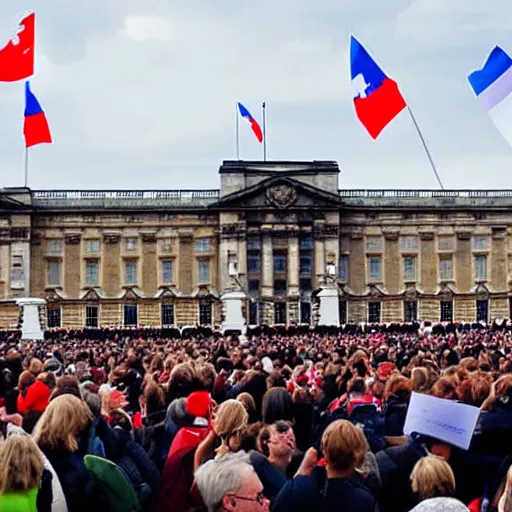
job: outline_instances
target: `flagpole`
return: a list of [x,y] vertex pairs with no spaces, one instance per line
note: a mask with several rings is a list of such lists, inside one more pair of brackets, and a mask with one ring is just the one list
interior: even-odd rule
[[426,142],[417,122],[411,108],[407,106],[410,116],[416,129],[423,146],[431,165],[436,178],[442,190],[444,190],[444,187],[442,183],[436,168],[435,164],[428,148]]
[[236,125],[236,156],[237,160],[240,160],[240,149],[239,128],[239,115],[238,104],[236,101],[235,105]]
[[28,188],[28,167],[29,153],[28,148],[25,148],[24,170],[25,178],[25,188]]
[[263,131],[263,151],[264,161],[268,160],[267,159],[267,147],[266,142],[267,144],[266,133],[266,104],[264,101],[262,104],[262,111]]

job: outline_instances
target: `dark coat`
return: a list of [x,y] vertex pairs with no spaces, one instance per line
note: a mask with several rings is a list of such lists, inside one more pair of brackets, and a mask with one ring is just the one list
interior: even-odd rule
[[391,397],[384,406],[383,415],[385,424],[384,428],[386,436],[402,436],[408,408],[408,402],[404,400],[401,400],[395,397]]
[[311,512],[315,511],[330,512],[375,512],[377,504],[375,498],[365,485],[357,479],[339,478],[327,479],[324,468],[317,467],[311,476],[299,476],[287,481],[276,498],[272,508],[272,512]]

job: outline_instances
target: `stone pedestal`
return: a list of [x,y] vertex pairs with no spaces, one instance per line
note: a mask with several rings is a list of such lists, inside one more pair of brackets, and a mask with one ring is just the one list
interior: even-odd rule
[[337,288],[327,286],[319,292],[317,296],[320,302],[319,307],[319,315],[318,326],[334,326],[339,327],[339,301]]
[[22,312],[21,316],[22,322],[22,327],[21,340],[34,340],[39,341],[44,339],[44,332],[40,322],[39,307],[45,305],[44,299],[30,298],[17,299],[16,304],[21,308]]
[[242,309],[243,301],[246,300],[246,296],[244,292],[240,291],[231,291],[222,295],[221,299],[223,303],[224,311],[224,320],[221,326],[221,330],[223,333],[227,331],[238,331],[242,334],[246,334],[246,320],[243,316]]

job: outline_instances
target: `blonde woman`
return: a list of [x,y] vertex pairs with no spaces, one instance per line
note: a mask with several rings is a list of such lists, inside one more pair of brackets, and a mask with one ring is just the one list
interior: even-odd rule
[[28,436],[13,434],[0,443],[0,511],[5,512],[37,512],[37,505],[39,488],[44,469],[44,463],[40,451],[32,439]]
[[449,464],[441,457],[433,455],[428,455],[419,460],[414,467],[411,475],[412,489],[417,495],[420,500],[425,500],[430,498],[447,497],[453,497],[455,493],[455,476]]
[[248,414],[243,404],[237,400],[231,399],[222,403],[217,410],[213,422],[213,429],[197,448],[194,459],[194,472],[207,457],[208,459],[208,454],[217,438],[220,438],[220,445],[215,451],[216,456],[221,456],[231,452],[237,452],[240,448],[240,437],[244,429],[248,423]]
[[93,423],[93,417],[88,407],[83,401],[72,395],[64,394],[52,400],[36,425],[33,434],[34,439],[55,470],[61,483],[69,511],[78,512],[94,510],[98,512],[101,510],[101,498],[98,494],[99,488],[93,481],[83,462],[84,456],[89,453],[98,454],[90,451],[89,447],[98,446],[101,442],[90,429]]

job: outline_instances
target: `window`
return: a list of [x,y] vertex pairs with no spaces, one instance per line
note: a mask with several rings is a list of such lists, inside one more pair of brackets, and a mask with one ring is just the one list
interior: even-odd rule
[[417,301],[404,301],[404,321],[407,322],[416,322],[417,320]]
[[411,256],[407,256],[403,258],[404,281],[416,281],[416,258]]
[[209,283],[210,281],[210,263],[209,261],[205,261],[204,260],[198,262],[198,279],[200,283]]
[[260,271],[260,255],[258,254],[250,254],[252,253],[248,254],[248,272],[251,273],[259,273]]
[[92,286],[99,285],[99,265],[97,261],[86,261],[86,284]]
[[165,326],[169,326],[174,325],[174,305],[172,304],[161,305],[161,309],[162,325]]
[[86,306],[85,313],[85,326],[91,328],[98,328],[99,324],[99,314],[98,310],[99,310],[98,306]]
[[48,285],[53,286],[60,286],[61,282],[61,263],[57,261],[48,261]]
[[276,279],[274,282],[274,294],[277,295],[285,295],[287,291],[287,281],[284,279]]
[[173,261],[171,260],[163,260],[161,264],[162,264],[162,283],[167,284],[171,284],[173,281]]
[[248,285],[249,295],[252,297],[257,296],[259,293],[260,285],[260,281],[258,280],[257,280],[252,279],[248,280]]
[[211,242],[209,238],[200,238],[202,239],[197,239],[195,242],[195,252],[202,253],[211,251],[210,250],[210,242]]
[[11,284],[15,284],[17,288],[19,285],[24,286],[24,279],[23,258],[20,254],[12,256],[11,280]]
[[347,255],[342,255],[340,256],[339,265],[339,279],[344,281],[348,281],[349,273],[349,256]]
[[278,254],[274,254],[274,273],[286,273],[287,265],[287,258],[286,254],[282,254],[276,253]]
[[474,259],[475,267],[475,279],[478,280],[486,280],[487,278],[487,256],[485,255],[476,255]]
[[441,280],[453,280],[453,261],[452,256],[441,256],[439,260],[439,272]]
[[366,252],[382,252],[382,237],[380,237],[370,236],[366,238],[366,242],[365,246],[366,248]]
[[287,320],[286,311],[286,303],[283,302],[279,302],[274,304],[275,308],[274,314],[274,318],[275,324],[286,324]]
[[60,255],[62,252],[62,241],[60,240],[48,240],[47,243],[47,253],[49,254],[56,255]]
[[339,305],[338,303],[339,311],[339,323],[343,325],[347,323],[347,301],[345,300],[339,300]]
[[368,259],[369,277],[370,281],[380,281],[382,277],[381,274],[381,258],[379,257],[370,257]]
[[137,284],[137,263],[135,262],[126,262],[125,265],[125,284],[128,285],[133,285]]
[[134,327],[138,325],[138,316],[137,305],[124,305],[124,326],[130,327]]
[[100,251],[100,240],[95,239],[93,240],[88,240],[86,244],[86,252],[89,253],[99,253]]
[[212,323],[212,304],[210,303],[200,303],[199,306],[199,323],[201,326],[205,326],[213,324]]
[[299,248],[305,250],[312,250],[314,245],[313,237],[312,233],[306,233],[308,234],[303,234],[300,236],[299,243]]
[[126,238],[125,243],[125,247],[126,251],[136,251],[137,247],[137,239],[135,238]]
[[60,328],[61,326],[61,311],[60,307],[58,308],[52,308],[47,310],[48,329],[49,328]]
[[418,249],[418,237],[416,236],[401,236],[400,239],[400,247],[401,251],[406,251],[404,252],[411,251],[416,252]]
[[489,319],[489,302],[486,298],[485,300],[477,300],[476,303],[476,321],[478,322],[482,322],[487,323]]
[[310,324],[311,322],[311,303],[307,302],[300,302],[300,323],[306,324]]
[[247,250],[259,250],[261,247],[261,241],[259,237],[257,236],[249,236],[247,239]]
[[258,303],[256,302],[251,301],[249,304],[249,325],[258,325],[259,321],[258,320]]
[[301,256],[300,259],[300,274],[302,274],[311,275],[312,271],[312,256],[308,255],[306,256]]
[[381,303],[379,302],[370,302],[368,306],[368,322],[371,323],[380,323],[381,319]]
[[441,251],[454,251],[455,247],[455,238],[452,236],[439,236],[438,239],[438,250]]
[[449,300],[451,301],[441,301],[440,306],[440,321],[443,322],[452,322],[453,320],[453,301]]
[[473,238],[473,249],[477,251],[485,251],[489,250],[489,237],[487,236],[477,236]]

